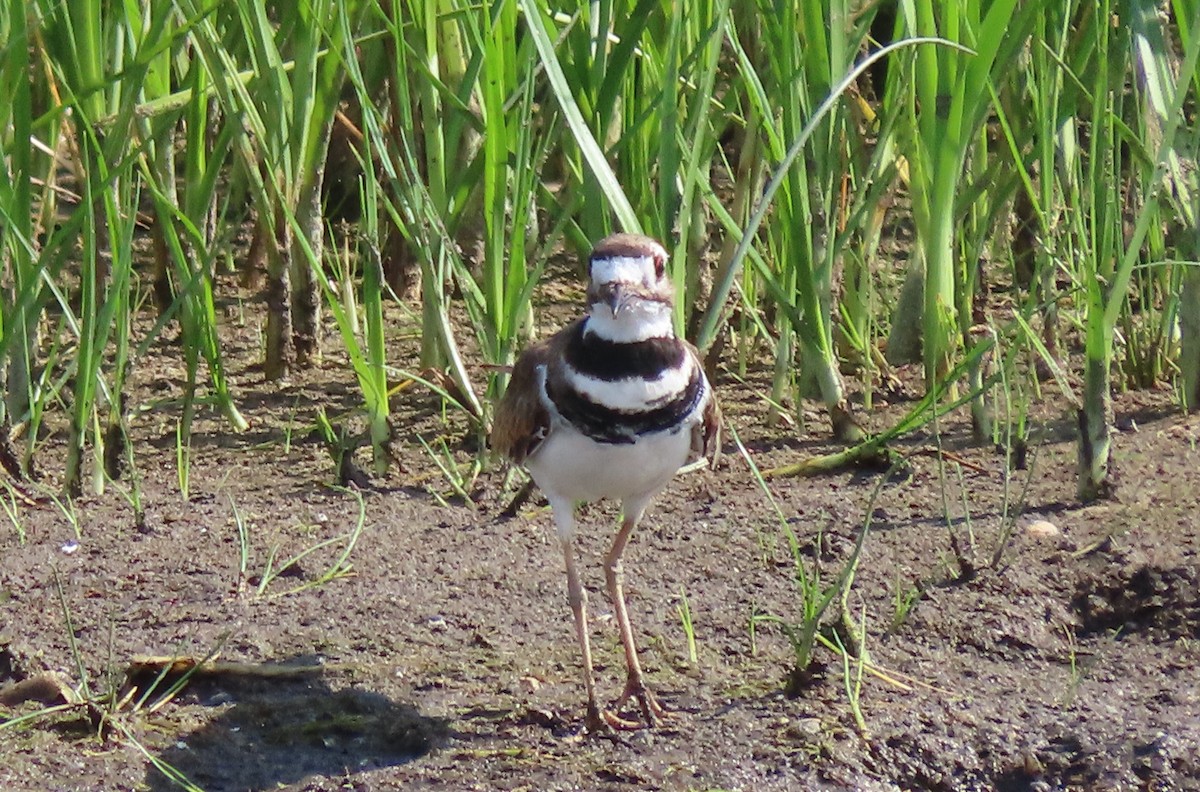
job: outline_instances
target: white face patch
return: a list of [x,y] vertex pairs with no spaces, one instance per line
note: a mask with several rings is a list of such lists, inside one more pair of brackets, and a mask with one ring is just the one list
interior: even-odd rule
[[642,284],[648,287],[652,287],[656,279],[653,256],[641,256],[635,257],[617,256],[615,257],[594,259],[591,263],[590,277],[593,283],[617,283]]

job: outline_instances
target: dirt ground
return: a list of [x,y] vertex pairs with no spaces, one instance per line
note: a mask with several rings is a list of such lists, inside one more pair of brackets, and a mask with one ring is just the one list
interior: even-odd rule
[[[782,629],[751,618],[768,613],[796,623],[803,607],[778,517],[727,434],[723,466],[679,477],[658,501],[626,554],[630,608],[650,681],[676,716],[665,728],[612,736],[581,734],[583,694],[562,565],[548,510],[535,500],[504,521],[503,471],[486,471],[477,483],[478,505],[433,497],[449,490],[416,439],[444,437],[467,460],[464,422],[441,423],[437,404],[414,388],[397,397],[400,466],[358,494],[333,488],[330,456],[308,434],[319,406],[339,415],[356,403],[349,369],[335,359],[275,390],[254,369],[258,327],[230,320],[233,379],[251,430],[238,436],[208,412],[197,422],[188,500],[180,496],[174,434],[184,373],[169,342],[138,364],[131,393],[135,445],[147,520],[136,527],[128,496],[119,490],[58,505],[26,486],[31,502],[5,496],[17,520],[0,519],[0,688],[52,672],[94,694],[118,687],[136,655],[203,658],[219,649],[219,670],[196,677],[170,702],[156,696],[38,715],[0,730],[0,788],[7,790],[168,790],[172,768],[203,790],[567,789],[794,790],[1200,790],[1200,452],[1200,418],[1178,416],[1165,391],[1118,398],[1119,500],[1083,507],[1076,501],[1072,417],[1050,390],[1035,431],[1031,469],[1004,481],[1004,457],[970,444],[962,417],[942,421],[943,465],[931,433],[907,441],[912,466],[879,487],[881,471],[855,470],[770,484],[808,570],[831,582],[872,516],[846,610],[865,626],[866,673],[854,717],[854,664],[821,647],[815,677],[786,695],[793,654]],[[738,382],[726,373],[716,382],[730,423],[763,469],[831,450],[816,412],[800,427],[766,428],[762,381]],[[579,550],[593,607],[591,624],[602,696],[614,697],[623,683],[623,661],[598,562],[615,530],[615,512],[604,505],[586,509]],[[348,534],[362,520],[349,575],[314,585],[344,549],[344,539],[318,548],[276,578],[263,575],[304,550]],[[865,414],[871,428],[888,427],[911,403],[897,397]],[[6,717],[36,713],[44,705],[28,702],[0,709]],[[680,614],[685,603],[694,624],[694,662]],[[46,455],[47,483],[55,474],[52,438]],[[103,736],[93,726],[107,707]]]

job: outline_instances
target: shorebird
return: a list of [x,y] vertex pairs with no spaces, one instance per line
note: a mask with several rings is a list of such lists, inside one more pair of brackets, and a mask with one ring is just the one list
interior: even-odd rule
[[[718,443],[719,409],[695,348],[674,334],[672,314],[673,294],[666,266],[669,257],[663,246],[646,236],[619,233],[600,240],[590,256],[586,314],[551,337],[524,350],[516,362],[507,391],[497,407],[491,439],[494,450],[524,466],[550,503],[566,565],[568,596],[582,658],[587,699],[586,729],[638,729],[641,723],[621,716],[622,705],[635,699],[648,726],[656,726],[668,715],[645,683],[623,593],[622,552],[651,501],[685,463],[708,455]],[[625,654],[628,678],[623,692],[611,708],[601,709],[597,703],[587,620],[587,600],[575,561],[576,504],[608,498],[620,501],[623,521],[605,559],[606,581]]]

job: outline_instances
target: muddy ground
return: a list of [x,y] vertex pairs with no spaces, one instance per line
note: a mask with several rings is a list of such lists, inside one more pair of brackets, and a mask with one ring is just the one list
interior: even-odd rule
[[[1119,500],[1082,507],[1075,497],[1073,417],[1051,385],[1035,425],[1031,471],[1015,471],[1006,488],[1002,455],[971,444],[961,416],[941,422],[942,464],[931,432],[901,445],[912,465],[877,488],[882,472],[858,469],[770,484],[807,567],[832,582],[870,514],[872,522],[846,608],[863,626],[871,668],[862,680],[857,723],[842,659],[822,647],[814,674],[786,693],[794,655],[782,629],[751,618],[767,614],[798,622],[802,606],[780,521],[727,433],[723,466],[679,477],[654,507],[626,555],[630,608],[650,681],[677,716],[663,729],[611,736],[581,735],[583,695],[561,560],[547,508],[533,500],[512,520],[498,517],[507,496],[499,469],[480,476],[474,507],[452,497],[416,437],[440,438],[469,459],[466,423],[442,422],[437,403],[414,386],[397,395],[399,465],[358,494],[332,488],[333,463],[310,433],[319,406],[341,416],[356,404],[351,374],[335,357],[278,388],[265,386],[255,366],[259,327],[227,314],[233,378],[251,431],[235,436],[215,414],[202,413],[193,445],[188,501],[180,495],[174,439],[184,372],[168,339],[137,365],[132,386],[134,441],[147,521],[139,528],[123,490],[57,505],[34,486],[13,481],[30,499],[5,494],[16,520],[0,519],[0,687],[53,672],[78,689],[83,674],[92,696],[117,688],[136,656],[220,657],[217,672],[194,676],[172,701],[143,695],[153,671],[130,700],[38,715],[0,730],[0,790],[168,790],[175,770],[203,790],[565,789],[1200,790],[1200,451],[1200,419],[1176,415],[1165,390],[1118,398]],[[724,371],[716,382],[730,423],[763,469],[834,449],[816,412],[801,426],[766,427],[762,378],[741,383]],[[613,698],[623,682],[623,661],[598,562],[616,526],[611,506],[586,509],[581,541],[601,693]],[[301,551],[352,531],[363,520],[349,575],[318,583],[345,543],[323,546],[264,585],[263,574]],[[871,428],[886,427],[911,405],[899,393],[864,414]],[[44,485],[52,488],[58,462],[53,436],[44,450]],[[692,660],[679,610],[685,601],[695,627]],[[33,701],[0,709],[5,717],[38,713]]]

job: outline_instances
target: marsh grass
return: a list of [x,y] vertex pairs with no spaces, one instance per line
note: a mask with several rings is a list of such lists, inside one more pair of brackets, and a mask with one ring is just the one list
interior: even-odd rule
[[897,570],[897,576],[892,586],[891,607],[889,630],[895,634],[908,620],[914,609],[920,600],[922,595],[919,585],[905,583]]
[[0,508],[3,508],[5,514],[16,535],[18,544],[24,546],[27,536],[21,513],[21,507],[23,499],[17,489],[6,481],[2,483],[6,494],[0,498]]
[[[267,272],[264,371],[273,379],[322,357],[321,313],[326,313],[362,395],[376,475],[386,475],[391,431],[384,305],[412,297],[388,287],[406,266],[420,271],[421,365],[445,378],[480,438],[515,354],[538,330],[532,297],[552,251],[561,246],[580,250],[613,228],[648,231],[667,242],[679,292],[677,324],[717,359],[731,339],[739,372],[761,347],[775,365],[771,399],[783,411],[813,392],[828,409],[834,433],[852,444],[866,439],[847,407],[842,368],[855,372],[869,395],[882,373],[879,339],[889,335],[888,356],[901,355],[899,334],[917,329],[929,390],[966,391],[980,437],[993,435],[989,381],[975,347],[1014,344],[1011,332],[987,338],[987,296],[1010,268],[1026,332],[1060,386],[1079,365],[1064,354],[1064,332],[1085,340],[1079,474],[1085,498],[1105,492],[1111,366],[1137,388],[1180,375],[1185,404],[1194,402],[1193,305],[1195,128],[1179,111],[1198,89],[1195,3],[1121,5],[901,2],[894,20],[875,25],[878,6],[840,2],[764,4],[725,0],[670,6],[646,0],[607,0],[564,14],[537,0],[315,3],[286,23],[250,1],[224,6],[156,0],[135,16],[128,7],[76,9],[38,2],[32,14],[4,18],[0,69],[16,90],[4,113],[2,349],[5,426],[23,431],[26,467],[39,453],[39,425],[65,402],[71,427],[61,477],[68,491],[103,488],[128,437],[123,395],[131,370],[167,323],[179,323],[187,381],[181,421],[186,436],[200,385],[237,431],[246,427],[223,357],[215,270],[230,255],[228,227],[252,217]],[[898,294],[872,276],[887,209],[900,189],[908,193],[917,235],[906,288]],[[336,232],[322,215],[326,182],[340,185],[352,230]],[[153,290],[164,320],[137,339],[132,320]],[[154,273],[142,273],[134,241],[153,239]],[[60,200],[59,165],[66,161],[77,203]],[[760,24],[767,12],[797,17],[790,30]],[[335,162],[327,158],[335,127],[349,145]],[[717,178],[734,179],[732,192],[713,189]],[[1005,234],[1011,214],[1022,230]],[[1115,13],[1130,25],[1104,24]]]
[[686,641],[688,662],[693,668],[698,666],[698,653],[695,626],[690,602],[685,590],[681,585],[679,595],[679,601],[675,608],[679,617],[682,630]]
[[[271,598],[284,597],[354,574],[354,568],[351,558],[366,527],[367,509],[362,495],[355,488],[337,488],[355,498],[359,512],[353,525],[348,531],[311,544],[280,562],[279,557],[280,545],[274,544],[269,547],[254,590],[255,596]],[[250,534],[250,527],[234,506],[234,511],[239,543],[239,575],[246,574],[253,538]],[[335,550],[337,554],[316,572],[308,573],[303,571],[302,562],[311,557],[321,557],[329,550]],[[301,582],[288,588],[271,588],[278,580],[293,576],[299,571],[303,578]]]
[[853,651],[844,646],[839,633],[835,631],[833,637],[839,651],[842,665],[842,680],[849,707],[859,733],[864,737],[869,737],[869,729],[861,706],[864,677],[868,663],[868,657],[866,649],[867,633],[867,611],[864,603],[857,622],[858,629],[852,637],[854,645]]
[[64,676],[52,672],[26,682],[36,683],[38,700],[57,699],[62,703],[49,704],[31,711],[4,717],[0,722],[0,730],[26,728],[46,722],[80,721],[101,741],[115,735],[144,755],[149,763],[181,789],[203,792],[186,775],[147,748],[140,736],[146,729],[146,720],[174,700],[204,666],[219,655],[232,633],[223,634],[203,658],[188,658],[181,655],[156,659],[157,673],[135,679],[142,661],[135,659],[123,672],[118,668],[112,649],[114,625],[110,625],[108,654],[104,684],[97,686],[92,684],[83,648],[76,639],[76,629],[58,569],[52,568],[56,593],[61,610],[74,672],[74,687]]
[[793,579],[796,591],[798,616],[794,618],[780,616],[773,613],[755,613],[750,619],[751,641],[759,624],[770,624],[781,630],[788,640],[794,654],[794,664],[789,676],[788,689],[794,694],[808,685],[814,674],[814,654],[827,610],[836,601],[840,602],[853,577],[862,548],[867,536],[874,500],[887,477],[883,477],[873,493],[868,508],[868,517],[849,555],[829,579],[823,579],[820,561],[822,539],[819,529],[812,538],[814,561],[809,561],[805,546],[797,536],[772,493],[767,482],[749,452],[741,442],[735,431],[731,429],[733,439],[765,498],[772,506],[778,520],[780,533],[785,539],[793,565]]

